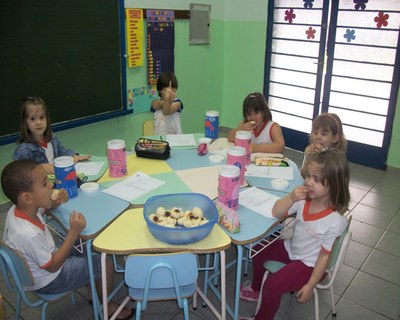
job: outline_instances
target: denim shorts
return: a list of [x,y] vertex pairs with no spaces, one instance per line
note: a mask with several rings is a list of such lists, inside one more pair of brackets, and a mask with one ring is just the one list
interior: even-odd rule
[[[86,255],[80,255],[78,256],[72,256],[68,257],[63,266],[60,273],[54,280],[44,287],[35,291],[42,294],[55,294],[78,289],[90,283],[88,264]],[[92,255],[93,267],[94,278],[97,279],[101,278],[101,263],[100,256],[96,255]]]

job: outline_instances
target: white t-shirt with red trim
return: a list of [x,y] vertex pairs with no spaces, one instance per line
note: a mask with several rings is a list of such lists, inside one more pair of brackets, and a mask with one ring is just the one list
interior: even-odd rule
[[273,143],[272,137],[271,136],[271,132],[272,128],[275,124],[275,122],[271,121],[267,121],[269,122],[265,123],[259,132],[252,132],[252,143],[261,144],[261,143],[265,143],[269,144]]
[[46,143],[41,143],[40,146],[44,149],[46,157],[49,163],[53,163],[54,159],[54,150],[51,142],[44,142]]
[[34,278],[34,282],[33,286],[25,287],[26,291],[37,290],[47,285],[57,277],[61,270],[61,268],[56,272],[52,273],[45,270],[52,262],[52,254],[56,249],[55,244],[50,232],[43,219],[44,209],[39,209],[37,216],[40,222],[36,222],[23,212],[17,209],[14,204],[9,211],[6,220],[3,239],[8,245],[14,249],[19,251],[25,258]]
[[327,209],[315,214],[309,214],[309,209],[312,201],[297,201],[288,211],[288,215],[297,212],[293,227],[294,229],[292,237],[285,240],[284,244],[291,260],[300,260],[308,266],[314,267],[320,252],[321,248],[330,254],[335,239],[343,233],[347,226],[347,219],[336,211],[331,209]]

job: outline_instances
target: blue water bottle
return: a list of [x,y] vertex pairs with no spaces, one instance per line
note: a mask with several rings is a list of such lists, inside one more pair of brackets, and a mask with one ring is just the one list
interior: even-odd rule
[[206,112],[205,121],[205,137],[209,138],[214,139],[218,138],[219,117],[219,112],[217,111],[208,111]]

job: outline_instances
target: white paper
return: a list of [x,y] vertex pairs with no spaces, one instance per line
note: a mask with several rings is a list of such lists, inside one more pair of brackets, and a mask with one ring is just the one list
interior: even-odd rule
[[290,167],[285,167],[263,166],[256,166],[255,164],[251,164],[247,166],[246,165],[246,169],[245,176],[262,177],[276,179],[293,180],[293,167],[289,166]]
[[96,162],[88,161],[90,162],[83,161],[85,162],[79,162],[75,164],[76,171],[80,173],[82,173],[87,176],[94,176],[98,174],[105,163],[106,162]]
[[269,218],[274,218],[272,215],[272,208],[276,201],[280,198],[265,191],[259,189],[255,187],[250,188],[246,189],[239,194],[239,204],[246,207],[251,210],[261,214],[262,215]]
[[166,139],[171,147],[184,146],[191,146],[195,147],[197,146],[193,134],[167,134],[166,137]]
[[127,201],[131,201],[159,187],[166,182],[147,175],[139,171],[130,177],[102,191],[106,193],[117,197]]

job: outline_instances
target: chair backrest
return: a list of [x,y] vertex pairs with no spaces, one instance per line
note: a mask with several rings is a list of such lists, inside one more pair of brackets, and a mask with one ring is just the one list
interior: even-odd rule
[[129,287],[137,289],[145,289],[148,283],[149,289],[162,289],[175,287],[175,282],[180,286],[185,286],[196,282],[198,275],[198,269],[196,257],[193,253],[179,253],[178,254],[146,255],[133,255],[128,257],[125,268],[125,282]]
[[147,120],[143,122],[142,129],[142,135],[145,136],[154,135],[154,121],[152,118],[151,120]]
[[[332,249],[330,255],[328,263],[327,268],[330,272],[332,272],[336,265],[341,265],[344,259],[351,236],[351,231],[349,236],[347,236],[351,222],[353,216],[349,216],[348,223],[346,228],[342,234],[337,238],[336,239]],[[346,239],[346,243],[344,243],[345,241]]]
[[[33,285],[34,281],[30,268],[29,268],[25,259],[21,253],[15,250],[8,246],[5,242],[0,240],[0,268],[4,279],[8,287],[14,291],[17,287],[21,294],[24,292],[24,287]],[[9,280],[10,274],[13,277],[14,281],[13,280],[14,286]]]

